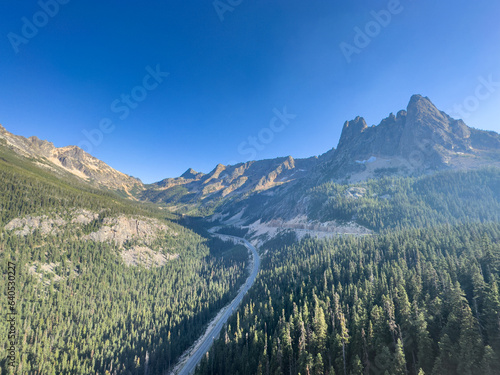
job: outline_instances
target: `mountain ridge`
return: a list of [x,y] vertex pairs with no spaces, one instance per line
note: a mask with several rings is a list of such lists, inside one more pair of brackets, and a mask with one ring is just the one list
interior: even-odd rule
[[364,118],[360,116],[345,122],[337,145],[322,155],[299,159],[289,156],[253,161],[226,166],[219,164],[206,174],[190,168],[179,177],[169,178],[150,184],[143,184],[140,180],[116,170],[76,146],[56,148],[52,143],[33,136],[28,138],[12,134],[0,125],[0,137],[11,150],[26,157],[33,158],[40,164],[59,173],[64,172],[107,189],[118,191],[130,198],[166,204],[172,209],[187,213],[194,207],[206,209],[213,211],[227,200],[236,201],[244,200],[253,194],[260,194],[268,197],[283,194],[300,186],[302,190],[330,181],[353,183],[385,175],[406,175],[423,174],[445,169],[473,169],[491,165],[500,166],[500,135],[494,132],[475,129],[467,126],[461,119],[454,119],[438,109],[427,97],[413,94],[406,109],[390,114],[377,125],[368,126]]
[[286,193],[298,183],[304,190],[329,181],[353,183],[389,174],[406,176],[430,173],[434,171],[450,169],[474,169],[493,165],[500,166],[500,137],[498,133],[470,128],[461,120],[454,119],[438,109],[427,97],[413,94],[406,109],[398,111],[395,116],[392,112],[377,125],[369,126],[361,115],[344,123],[338,146],[321,155],[303,159],[295,159],[291,156],[240,163],[233,166],[218,165],[208,174],[199,174],[190,169],[179,178],[171,178],[152,184],[140,194],[142,199],[171,204],[176,209],[185,209],[189,212],[189,206],[216,207],[224,200],[237,200],[245,199],[252,194],[263,194],[269,196]]
[[27,137],[12,134],[0,124],[0,140],[4,141],[6,147],[20,155],[29,158],[34,159],[37,164],[60,174],[68,173],[73,176],[90,183],[107,189],[114,190],[124,193],[128,197],[133,198],[132,190],[137,189],[142,189],[143,185],[139,179],[127,175],[111,167],[102,161],[89,154],[77,146],[55,147],[53,143],[46,140],[42,140],[35,136]]

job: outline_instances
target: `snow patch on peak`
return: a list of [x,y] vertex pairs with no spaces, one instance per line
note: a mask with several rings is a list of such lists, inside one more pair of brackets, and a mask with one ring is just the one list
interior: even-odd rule
[[361,160],[358,160],[354,161],[359,164],[361,164],[372,163],[376,161],[378,159],[374,156],[371,156],[369,159],[360,161]]

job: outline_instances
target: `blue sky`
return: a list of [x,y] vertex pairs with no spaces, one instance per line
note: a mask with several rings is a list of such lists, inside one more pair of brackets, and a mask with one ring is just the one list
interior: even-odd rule
[[306,157],[323,153],[336,146],[344,121],[361,114],[369,124],[377,124],[390,113],[405,108],[412,94],[419,93],[429,97],[437,106],[477,128],[500,131],[500,29],[498,25],[500,2],[487,0],[480,4],[447,0],[438,2],[409,0],[309,1],[286,0],[148,1],[145,5],[136,1],[44,0],[0,3],[0,123],[13,133],[51,140],[57,147],[78,144],[113,167],[149,182],[180,175],[189,167],[208,173],[218,163],[229,163],[282,156]]

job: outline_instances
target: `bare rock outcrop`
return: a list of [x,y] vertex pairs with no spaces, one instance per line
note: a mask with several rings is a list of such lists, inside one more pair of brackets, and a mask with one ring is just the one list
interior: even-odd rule
[[128,266],[143,266],[148,269],[153,267],[160,267],[166,264],[170,260],[176,259],[180,256],[177,254],[165,254],[159,251],[154,251],[147,247],[143,246],[136,246],[129,249],[120,251],[120,254],[124,262]]
[[66,225],[67,222],[58,216],[54,218],[50,218],[45,215],[41,216],[29,216],[22,218],[16,218],[10,221],[4,228],[9,231],[14,231],[14,234],[21,236],[25,236],[32,233],[38,229],[44,235],[55,234],[59,231],[62,226]]
[[[135,217],[129,217],[122,215],[117,217],[105,217],[99,225],[99,229],[80,238],[85,241],[91,241],[115,244],[118,248],[119,253],[125,263],[130,266],[142,265],[147,268],[163,266],[167,261],[178,258],[178,254],[169,254],[158,244],[158,240],[168,236],[178,236],[167,224],[158,220],[141,216]],[[51,217],[46,215],[38,216],[29,216],[22,218],[16,218],[10,221],[3,229],[10,231],[19,236],[25,236],[37,230],[43,235],[54,235],[64,232],[82,233],[76,229],[89,224],[99,218],[99,213],[81,209],[71,209],[61,214],[65,219],[58,215]],[[52,274],[56,265],[35,265],[30,265],[30,272],[41,277],[42,273]],[[129,242],[133,242],[135,246],[127,247]],[[57,281],[61,278],[55,277],[53,281]]]
[[149,245],[160,236],[165,234],[176,235],[176,233],[172,232],[167,225],[153,219],[149,219],[144,217],[131,218],[131,217],[122,216],[116,217],[105,218],[101,228],[97,231],[89,234],[85,238],[98,242],[112,242],[121,247],[126,241],[138,240],[142,243]]

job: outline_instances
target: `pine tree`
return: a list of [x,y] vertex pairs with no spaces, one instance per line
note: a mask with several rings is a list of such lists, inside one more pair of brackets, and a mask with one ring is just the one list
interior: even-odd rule
[[406,363],[402,341],[398,338],[397,342],[395,354],[394,359],[394,368],[393,373],[396,375],[405,375],[406,373]]
[[318,353],[324,353],[326,348],[327,325],[323,309],[319,304],[317,297],[315,297],[315,306],[313,324],[313,329],[316,339],[315,345]]
[[458,360],[455,346],[452,343],[448,335],[445,333],[439,343],[439,355],[436,360],[433,370],[433,375],[456,374],[457,372],[457,364]]
[[432,339],[430,337],[427,328],[427,323],[425,320],[424,313],[420,312],[417,317],[416,322],[415,320],[416,330],[417,349],[418,357],[418,363],[422,370],[429,373],[432,369],[432,366],[434,362],[434,355]]
[[481,374],[486,375],[497,375],[500,368],[500,359],[494,351],[490,346],[486,346],[484,352],[483,358],[481,366]]
[[354,375],[363,375],[364,372],[362,363],[358,355],[355,355],[353,361],[352,369],[351,374]]
[[477,323],[470,310],[469,306],[464,306],[459,343],[459,360],[457,369],[459,374],[468,375],[474,374],[476,369],[480,368],[483,349],[483,346],[481,338],[478,332]]
[[486,288],[484,306],[484,313],[485,331],[487,335],[489,345],[492,347],[495,352],[500,354],[500,299],[498,289],[498,285],[495,279],[493,277],[490,285]]
[[317,375],[324,375],[324,368],[323,359],[321,355],[321,353],[317,353],[314,364],[314,374]]
[[377,351],[373,365],[373,370],[377,373],[383,373],[388,372],[389,374],[393,367],[392,364],[392,359],[393,355],[392,354],[387,346],[383,346],[380,350]]

